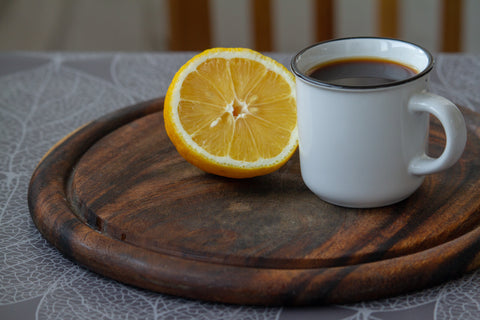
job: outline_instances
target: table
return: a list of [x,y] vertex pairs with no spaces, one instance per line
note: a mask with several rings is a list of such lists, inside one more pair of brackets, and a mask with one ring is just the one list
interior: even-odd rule
[[[164,95],[174,74],[194,53],[190,52],[172,53],[78,53],[0,52],[0,315],[1,319],[259,319],[285,320],[290,319],[382,319],[480,319],[480,270],[427,290],[393,298],[347,305],[297,308],[272,308],[215,304],[164,295],[128,286],[95,274],[67,259],[42,238],[31,220],[26,200],[29,180],[36,165],[47,151],[61,138],[79,126],[121,107]],[[456,54],[438,54],[430,83],[431,91],[444,96],[461,106],[480,112],[480,55]],[[268,55],[288,66],[292,54],[276,53]]]

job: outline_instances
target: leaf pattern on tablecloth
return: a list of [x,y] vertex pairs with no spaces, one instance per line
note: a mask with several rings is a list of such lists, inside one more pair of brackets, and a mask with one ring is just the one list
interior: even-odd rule
[[436,59],[435,72],[430,83],[430,87],[432,91],[449,99],[456,104],[470,109],[475,111],[480,112],[480,89],[478,84],[480,83],[480,60],[478,55],[464,55],[462,63],[458,63],[458,58],[454,55],[445,54],[440,56]]
[[[30,217],[26,200],[29,180],[36,165],[46,151],[64,136],[79,126],[113,110],[139,101],[164,96],[175,71],[194,53],[183,53],[176,56],[169,54],[52,54],[30,53],[24,57],[41,57],[46,63],[37,63],[30,69],[0,76],[0,306],[10,305],[36,298],[40,300],[37,311],[37,319],[256,319],[281,319],[281,308],[259,308],[213,304],[163,295],[127,286],[92,273],[68,260],[44,240],[36,229]],[[480,272],[476,271],[459,279],[428,290],[393,298],[338,307],[355,312],[338,319],[384,319],[382,314],[410,310],[424,305],[435,304],[433,318],[438,319],[477,319],[480,312]],[[434,92],[444,95],[462,105],[480,112],[480,91],[476,86],[480,81],[480,56],[470,56],[468,63],[457,63],[456,55],[441,55],[437,61],[438,74],[432,77],[431,87]],[[99,77],[97,72],[87,72],[100,63],[98,59],[111,62],[109,76]],[[287,66],[290,58],[283,55],[272,55]],[[455,81],[455,79],[472,79],[469,81]],[[91,62],[90,68],[81,68]]]
[[435,304],[434,313],[432,317],[437,320],[458,319],[477,319],[480,314],[480,307],[477,302],[480,300],[480,270],[466,275],[462,278],[452,281],[424,290],[408,294],[390,298],[347,305],[341,307],[351,310],[355,310],[356,314],[354,318],[347,318],[354,320],[382,320],[378,313],[385,313],[399,311],[413,310],[424,305]]
[[68,273],[73,264],[66,260],[42,238],[34,226],[29,214],[26,197],[31,173],[42,156],[57,140],[85,122],[93,119],[126,101],[118,90],[106,89],[102,82],[87,79],[80,74],[61,68],[61,63],[55,55],[49,62],[33,69],[0,77],[0,158],[0,244],[1,249],[0,260],[0,305],[19,302],[43,295],[48,284],[53,282],[60,274]]
[[460,320],[467,319],[476,319],[480,318],[480,308],[479,304],[480,298],[480,272],[478,269],[475,273],[469,274],[454,282],[447,284],[447,290],[444,290],[438,297],[435,313],[436,317],[436,320],[441,320],[456,319]]
[[215,319],[237,319],[254,320],[275,319],[279,309],[269,308],[247,307],[205,303],[164,295],[123,285],[111,280],[97,276],[80,268],[76,268],[75,272],[68,275],[62,275],[46,293],[40,302],[37,312],[39,320],[48,319],[62,319],[64,315],[70,315],[68,319],[127,319],[131,320],[190,319],[206,320]]
[[195,54],[191,53],[179,53],[175,56],[161,53],[154,55],[145,53],[140,55],[122,54],[117,54],[113,60],[111,68],[111,74],[116,86],[121,89],[135,99],[147,100],[164,96],[173,77],[178,69],[189,59]]

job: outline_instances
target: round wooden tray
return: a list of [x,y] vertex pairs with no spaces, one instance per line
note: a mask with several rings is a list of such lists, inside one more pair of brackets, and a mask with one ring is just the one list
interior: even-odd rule
[[[480,266],[480,115],[462,108],[468,127],[468,142],[461,160],[447,171],[427,177],[421,188],[409,198],[398,204],[376,209],[350,209],[334,206],[321,201],[306,188],[301,179],[297,154],[279,171],[262,177],[242,180],[227,179],[202,172],[180,157],[166,135],[163,123],[163,99],[158,99],[128,107],[103,117],[75,131],[52,148],[42,160],[32,176],[28,197],[31,214],[35,224],[44,237],[68,257],[98,273],[125,283],[164,293],[217,302],[264,305],[301,305],[327,303],[344,303],[386,297],[432,286],[456,277]],[[434,118],[431,122],[431,154],[438,155],[444,146],[443,130]]]

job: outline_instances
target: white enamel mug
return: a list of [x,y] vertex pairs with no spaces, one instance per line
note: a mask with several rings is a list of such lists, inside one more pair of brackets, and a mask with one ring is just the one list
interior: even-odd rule
[[[408,197],[422,184],[425,175],[441,171],[451,166],[460,158],[466,143],[466,128],[462,114],[453,103],[442,97],[427,92],[427,78],[433,67],[433,57],[428,51],[414,44],[394,39],[380,38],[346,38],[324,42],[305,48],[293,57],[291,66],[296,78],[300,161],[302,177],[307,187],[323,200],[341,206],[362,208],[383,206],[395,203]],[[370,57],[394,61],[412,68],[418,73],[404,80],[381,85],[360,87],[335,85],[323,82],[307,75],[308,71],[320,64],[333,60],[356,57]],[[439,158],[432,158],[426,155],[430,113],[439,119],[446,133],[446,146]]]

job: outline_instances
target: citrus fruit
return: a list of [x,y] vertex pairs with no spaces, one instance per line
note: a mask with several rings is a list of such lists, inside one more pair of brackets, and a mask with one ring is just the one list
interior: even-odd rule
[[193,57],[176,73],[167,91],[164,104],[164,118],[167,134],[179,153],[189,162],[207,172],[231,178],[244,178],[267,174],[278,169],[292,156],[298,144],[298,136],[296,118],[295,80],[293,74],[278,62],[253,50],[242,48],[213,48],[205,51]]

